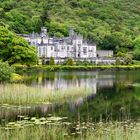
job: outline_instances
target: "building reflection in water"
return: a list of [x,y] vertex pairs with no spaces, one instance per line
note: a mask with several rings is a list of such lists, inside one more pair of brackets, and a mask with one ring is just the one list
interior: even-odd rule
[[[90,88],[92,89],[92,93],[88,96],[85,98],[80,97],[75,101],[71,100],[69,103],[69,110],[74,112],[75,108],[79,107],[84,103],[87,101],[93,100],[98,92],[98,89],[105,88],[113,88],[114,84],[115,84],[116,76],[117,75],[109,73],[93,72],[75,72],[71,73],[63,72],[55,72],[51,78],[46,76],[40,75],[37,80],[32,82],[31,85],[32,86],[39,86],[37,85],[45,86],[45,88],[50,89],[58,89],[62,90],[70,88]],[[17,109],[19,108],[11,109],[7,110],[3,108],[0,113],[0,119],[4,118],[5,119],[10,118],[14,119],[14,115],[16,120],[18,115],[36,116],[36,114],[42,116],[44,115],[44,117],[47,113],[55,111],[57,109],[62,107],[64,105],[62,104],[56,104],[50,105],[52,104],[49,105],[33,106],[30,108],[23,108]]]
[[92,93],[96,94],[98,88],[111,87],[109,88],[113,87],[115,80],[115,75],[109,74],[100,74],[100,72],[96,72],[96,71],[94,72],[75,72],[71,73],[67,72],[54,72],[53,74],[53,78],[48,77],[49,74],[43,77],[43,75],[38,77],[38,80],[36,82],[32,82],[33,87],[34,86],[39,85],[44,86],[48,89],[62,89],[64,90],[70,88],[88,88],[92,89]]

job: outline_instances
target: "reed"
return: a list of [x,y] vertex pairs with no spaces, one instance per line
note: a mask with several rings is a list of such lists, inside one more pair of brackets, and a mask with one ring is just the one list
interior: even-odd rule
[[100,122],[96,123],[90,122],[84,122],[80,123],[78,122],[74,124],[76,125],[70,124],[72,123],[62,121],[63,119],[53,117],[53,119],[52,120],[47,118],[35,119],[28,120],[18,121],[14,123],[10,123],[3,127],[0,127],[0,139],[5,140],[28,140],[32,139],[37,140],[66,140],[64,139],[71,140],[121,140],[139,140],[140,138],[140,122],[132,122],[128,121],[122,122],[105,122],[107,123]]
[[82,97],[86,96],[91,93],[91,89],[75,87],[75,88],[59,89],[49,89],[45,87],[41,86],[31,87],[31,86],[29,87],[25,85],[21,84],[7,84],[5,85],[0,85],[0,104],[20,105],[35,104],[45,104],[55,102],[66,102],[71,99],[77,99],[77,98],[82,96]]

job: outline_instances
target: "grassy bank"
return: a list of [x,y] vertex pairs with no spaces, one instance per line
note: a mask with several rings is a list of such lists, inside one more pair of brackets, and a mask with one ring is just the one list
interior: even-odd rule
[[32,66],[28,67],[24,66],[15,66],[15,67],[18,73],[18,71],[37,71],[41,70],[52,71],[68,71],[72,70],[77,71],[85,71],[100,70],[133,70],[140,69],[140,65],[94,65],[82,66],[84,65],[78,66],[74,66],[58,65],[51,66],[47,65],[41,66],[42,65],[38,65],[36,66]]
[[32,139],[37,140],[87,140],[135,140],[139,140],[140,136],[140,124],[138,121],[137,123],[129,121],[121,122],[105,122],[107,123],[100,122],[96,123],[90,122],[75,122],[73,123],[67,122],[67,120],[63,118],[55,117],[50,117],[48,118],[39,118],[41,119],[33,118],[25,118],[24,117],[22,121],[12,122],[8,123],[6,126],[0,127],[0,139],[5,140],[28,140]]
[[55,102],[60,102],[60,103],[69,101],[71,99],[77,99],[77,98],[82,96],[82,97],[86,96],[91,93],[91,90],[89,89],[75,87],[75,88],[59,89],[49,89],[45,87],[41,86],[33,87],[29,87],[25,85],[19,84],[7,84],[5,85],[0,85],[0,104],[20,105],[35,104],[45,104]]

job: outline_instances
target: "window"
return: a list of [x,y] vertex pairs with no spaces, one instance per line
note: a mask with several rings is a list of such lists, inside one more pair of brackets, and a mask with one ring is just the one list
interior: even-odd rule
[[51,46],[51,50],[53,50],[53,46]]
[[57,46],[55,46],[54,51],[57,51]]
[[83,47],[83,53],[86,54],[87,54],[87,48],[85,47]]
[[67,50],[69,51],[69,46],[67,46]]
[[62,46],[61,49],[64,50],[65,48],[65,46]]
[[81,44],[78,44],[78,47],[81,47]]
[[41,56],[41,48],[39,46],[39,56]]

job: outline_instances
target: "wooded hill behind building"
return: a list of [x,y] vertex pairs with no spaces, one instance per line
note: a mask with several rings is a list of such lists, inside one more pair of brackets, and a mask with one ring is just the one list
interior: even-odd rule
[[140,60],[140,36],[139,38],[140,32],[140,0],[134,0],[133,1],[127,0],[118,0],[114,1],[110,0],[46,0],[1,0],[0,9],[0,18],[1,24],[4,23],[10,27],[8,28],[18,34],[29,34],[33,32],[40,32],[40,27],[47,27],[49,35],[63,38],[64,36],[68,36],[68,28],[71,27],[78,33],[79,33],[91,43],[95,42],[98,48],[100,49],[113,50],[115,54],[119,53],[119,55],[125,55],[129,52],[134,52],[134,59]]

